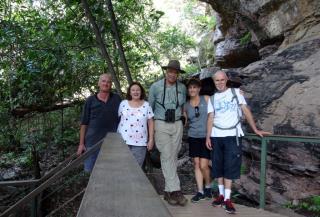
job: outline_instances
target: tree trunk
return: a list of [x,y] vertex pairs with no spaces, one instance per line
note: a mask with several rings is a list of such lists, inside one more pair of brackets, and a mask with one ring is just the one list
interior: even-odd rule
[[87,0],[81,0],[81,2],[85,12],[85,14],[89,21],[92,26],[94,32],[102,55],[106,62],[108,66],[108,70],[112,77],[117,91],[120,95],[122,95],[120,83],[118,79],[114,70],[112,62],[105,45],[105,43],[94,17],[92,14],[89,6]]
[[[120,74],[119,65],[118,59],[117,56],[118,55],[117,51],[119,51],[117,48],[117,46],[115,40],[115,36],[113,36],[114,41],[113,39],[112,41],[113,51],[114,51],[113,55],[115,64],[114,63],[116,73],[119,74]],[[113,31],[112,34],[113,35]]]
[[112,4],[112,0],[107,0],[108,9],[110,16],[111,20],[111,24],[112,30],[114,34],[113,35],[115,38],[119,52],[120,58],[121,61],[124,69],[125,74],[130,85],[133,82],[131,74],[129,69],[128,64],[126,60],[124,51],[123,46],[121,40],[120,33],[119,35],[118,27]]

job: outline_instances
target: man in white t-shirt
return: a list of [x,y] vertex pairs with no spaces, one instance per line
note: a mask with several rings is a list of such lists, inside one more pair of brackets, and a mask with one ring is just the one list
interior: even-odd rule
[[248,107],[244,97],[239,91],[239,89],[228,88],[227,85],[228,78],[224,71],[219,71],[214,74],[213,78],[217,91],[210,99],[208,103],[208,117],[207,128],[206,145],[211,151],[214,146],[214,151],[212,157],[212,177],[218,179],[219,195],[212,203],[213,206],[223,205],[227,213],[235,213],[235,209],[230,199],[232,180],[239,179],[240,175],[241,159],[242,153],[241,146],[242,148],[241,138],[244,134],[241,128],[240,119],[243,113],[253,131],[258,135],[262,137],[271,133],[262,131],[257,129],[251,112]]

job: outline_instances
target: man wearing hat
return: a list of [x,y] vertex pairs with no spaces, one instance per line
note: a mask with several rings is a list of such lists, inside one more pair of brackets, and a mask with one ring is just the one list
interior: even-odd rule
[[152,84],[149,93],[149,103],[153,109],[155,122],[155,139],[156,145],[160,153],[160,157],[162,170],[165,180],[164,199],[171,205],[179,205],[183,206],[187,204],[187,199],[183,195],[181,191],[179,178],[177,172],[177,161],[178,153],[181,147],[183,129],[183,125],[181,120],[182,114],[182,107],[186,100],[186,87],[181,83],[177,79],[180,73],[186,73],[180,67],[179,61],[175,60],[170,60],[167,66],[163,66],[162,69],[166,70],[164,78]]

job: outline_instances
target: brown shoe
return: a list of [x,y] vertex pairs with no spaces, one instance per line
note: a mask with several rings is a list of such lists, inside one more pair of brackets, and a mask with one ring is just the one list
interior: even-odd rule
[[174,193],[164,191],[164,200],[165,200],[171,205],[177,205],[178,203],[178,201],[174,199],[172,195]]
[[175,191],[173,192],[172,193],[172,198],[176,200],[178,205],[183,206],[185,206],[187,204],[188,200],[182,193],[181,191]]

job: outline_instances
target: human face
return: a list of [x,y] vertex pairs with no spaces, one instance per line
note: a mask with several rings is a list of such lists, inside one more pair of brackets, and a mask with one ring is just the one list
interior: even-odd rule
[[194,97],[199,95],[200,89],[200,87],[196,85],[190,85],[188,88],[188,93],[190,97]]
[[100,92],[102,92],[107,93],[111,91],[112,83],[111,77],[107,75],[101,75],[99,79],[98,85],[99,87]]
[[214,77],[213,76],[214,83],[218,91],[223,91],[227,89],[227,86],[226,86],[228,79],[225,73],[221,72],[217,72],[219,73],[216,73]]
[[130,95],[132,98],[132,100],[140,100],[141,96],[141,88],[137,85],[132,85],[130,89]]
[[171,85],[175,84],[177,80],[179,73],[178,71],[174,69],[168,68],[166,71],[166,82]]

